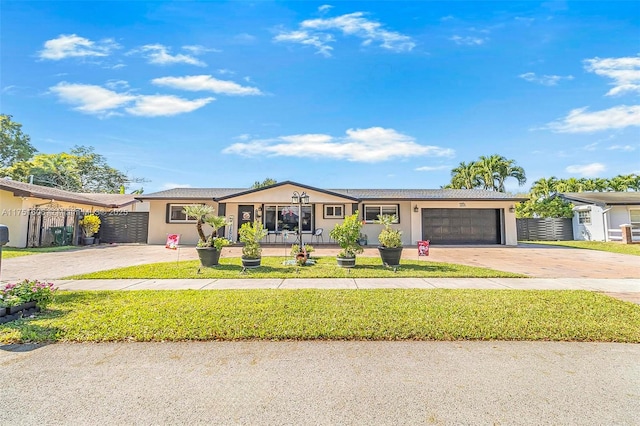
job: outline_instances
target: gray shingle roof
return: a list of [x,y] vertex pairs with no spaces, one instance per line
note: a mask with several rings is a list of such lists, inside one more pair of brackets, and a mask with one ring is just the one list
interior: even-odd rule
[[510,194],[483,190],[434,189],[332,189],[331,191],[365,200],[366,199],[400,199],[423,200],[457,200],[461,199],[468,200],[494,200],[517,201],[528,199]]
[[247,188],[175,188],[171,189],[148,194],[143,194],[136,197],[138,200],[153,199],[212,199],[247,191]]
[[562,193],[558,195],[563,198],[569,201],[581,202],[583,203],[603,205],[640,205],[640,192],[574,192],[570,193]]
[[17,196],[33,197],[45,199],[50,199],[69,202],[85,204],[103,207],[114,208],[121,207],[137,201],[132,194],[107,194],[85,193],[77,193],[60,189],[20,182],[4,178],[0,178],[0,189],[6,190],[12,192]]
[[[356,200],[401,200],[405,199],[416,200],[483,200],[524,201],[528,198],[519,196],[491,191],[477,190],[429,189],[319,189],[325,192],[344,196]],[[150,199],[215,199],[223,197],[229,197],[241,193],[261,191],[244,188],[176,188],[168,190],[157,192],[136,197],[141,200]],[[295,185],[297,183],[288,181],[279,183],[273,186],[277,186],[288,183]],[[313,188],[308,186],[297,184],[306,188]],[[260,199],[258,194],[255,199]],[[268,190],[267,187],[260,190]]]

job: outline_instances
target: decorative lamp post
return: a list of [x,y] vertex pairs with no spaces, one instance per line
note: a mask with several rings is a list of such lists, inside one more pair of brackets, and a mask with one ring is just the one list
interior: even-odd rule
[[301,194],[294,190],[291,200],[292,204],[298,205],[298,234],[296,242],[301,246],[303,245],[302,238],[302,205],[308,205],[310,197],[306,192],[302,192]]

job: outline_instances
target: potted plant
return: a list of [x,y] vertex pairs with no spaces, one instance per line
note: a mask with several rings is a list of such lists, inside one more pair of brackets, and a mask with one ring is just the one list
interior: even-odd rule
[[362,226],[362,222],[358,220],[358,211],[354,211],[356,212],[350,216],[346,216],[343,223],[336,225],[330,233],[330,237],[335,240],[342,249],[337,256],[337,262],[338,266],[346,268],[354,267],[356,262],[356,254],[361,254],[364,250],[359,243],[360,231]]
[[244,245],[242,249],[242,263],[244,268],[255,268],[260,266],[261,262],[261,255],[262,249],[259,242],[267,235],[268,230],[264,228],[262,222],[256,219],[253,223],[249,222],[242,224],[239,231],[239,239]]
[[305,244],[301,246],[297,244],[293,244],[291,250],[291,255],[296,258],[296,263],[301,266],[306,265],[311,253],[315,250],[314,247],[308,244]]
[[11,321],[34,313],[45,308],[53,299],[55,289],[53,283],[41,282],[37,280],[25,280],[14,284],[10,283],[0,289],[0,311],[4,311],[0,316],[0,323]]
[[[213,215],[215,211],[212,206],[200,204],[184,206],[183,213],[188,217],[192,217],[196,219],[196,227],[199,238],[196,248],[202,267],[211,267],[219,264],[219,260],[222,248],[230,244],[229,240],[222,237],[218,237],[217,231],[229,223],[225,217]],[[206,223],[213,229],[209,235],[205,235],[203,227]]]
[[398,222],[398,217],[395,215],[378,215],[378,219],[374,222],[383,225],[383,228],[378,237],[379,243],[378,249],[383,263],[386,266],[397,266],[400,264],[400,260],[402,253],[402,231],[391,228],[391,225]]
[[83,245],[90,245],[94,243],[94,236],[98,231],[100,227],[101,223],[99,216],[92,214],[86,214],[78,223],[82,229],[83,233]]

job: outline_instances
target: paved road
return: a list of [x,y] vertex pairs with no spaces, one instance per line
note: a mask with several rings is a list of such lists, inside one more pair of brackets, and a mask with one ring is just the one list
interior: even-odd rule
[[624,344],[541,342],[261,342],[236,342],[58,344],[34,348],[26,345],[0,347],[0,362],[5,390],[2,394],[0,424],[73,424],[92,425],[117,424],[324,425],[508,424],[637,425],[640,411],[640,345]]
[[[430,256],[418,258],[416,247],[406,247],[403,253],[403,259],[418,259],[425,262],[442,262],[463,264],[519,273],[538,278],[640,278],[640,257],[636,256],[581,249],[525,244],[515,247],[493,246],[455,247],[432,247]],[[98,247],[81,248],[72,251],[40,254],[9,259],[3,259],[0,280],[5,281],[13,281],[25,278],[56,279],[75,274],[155,262],[170,262],[179,260],[198,259],[194,247],[185,247],[176,252],[157,245],[102,245]],[[283,256],[288,254],[289,250],[288,246],[269,246],[264,249],[263,256]],[[334,256],[339,249],[332,247],[321,247],[315,254],[319,256]],[[224,248],[222,258],[240,256],[240,247]],[[376,248],[367,248],[363,256],[379,256]]]

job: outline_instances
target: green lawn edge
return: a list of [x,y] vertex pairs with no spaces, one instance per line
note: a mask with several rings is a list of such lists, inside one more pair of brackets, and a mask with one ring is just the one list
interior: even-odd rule
[[160,291],[61,291],[47,310],[37,316],[0,325],[0,343],[51,342],[116,342],[242,340],[503,340],[613,342],[640,343],[640,306],[589,291],[401,289],[350,290],[214,290],[204,291],[182,290]]
[[25,256],[34,255],[44,253],[57,252],[73,250],[79,248],[76,246],[57,246],[53,247],[26,248],[2,247],[2,258],[6,259]]
[[337,266],[335,257],[322,257],[312,258],[317,263],[309,266],[283,265],[283,261],[291,258],[271,256],[262,258],[262,267],[244,271],[239,258],[222,258],[218,266],[208,268],[200,267],[199,261],[166,262],[140,265],[69,276],[62,279],[208,279],[217,279],[276,278],[280,279],[291,278],[483,278],[525,278],[526,275],[472,266],[426,261],[402,260],[399,268],[386,268],[377,257],[358,257],[356,267],[348,269]]
[[619,242],[582,241],[520,241],[517,243],[522,245],[529,244],[558,246],[591,250],[604,251],[614,253],[640,256],[640,244],[623,244]]

